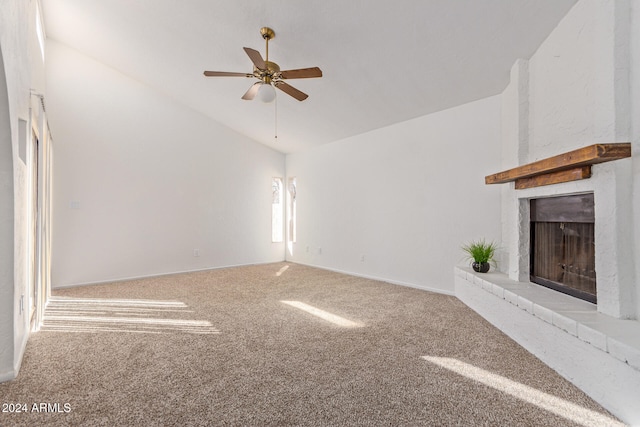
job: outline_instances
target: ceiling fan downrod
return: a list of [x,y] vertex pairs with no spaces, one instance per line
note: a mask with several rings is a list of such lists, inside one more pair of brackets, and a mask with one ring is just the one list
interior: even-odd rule
[[273,39],[275,36],[275,31],[268,27],[263,27],[259,30],[262,36],[266,41],[266,60],[268,63],[269,57],[269,40]]

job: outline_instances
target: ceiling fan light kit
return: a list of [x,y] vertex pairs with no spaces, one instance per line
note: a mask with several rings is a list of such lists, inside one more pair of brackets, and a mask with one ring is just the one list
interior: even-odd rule
[[301,102],[306,99],[308,95],[285,82],[284,80],[288,79],[311,78],[322,77],[322,71],[317,67],[281,71],[279,65],[274,62],[269,61],[269,41],[275,37],[275,33],[271,28],[263,27],[259,30],[266,43],[266,59],[256,50],[246,47],[243,48],[255,67],[252,73],[205,71],[204,75],[208,77],[240,77],[257,78],[259,81],[249,88],[247,92],[241,98],[245,100],[253,100],[256,96],[264,102],[272,102],[275,98],[275,87]]
[[260,88],[258,93],[258,97],[262,102],[266,103],[270,103],[274,101],[276,96],[276,93],[274,88],[271,84],[263,83]]

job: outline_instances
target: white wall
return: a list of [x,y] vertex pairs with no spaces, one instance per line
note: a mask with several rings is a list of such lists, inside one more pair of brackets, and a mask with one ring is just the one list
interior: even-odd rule
[[13,347],[14,300],[13,296],[14,268],[14,237],[13,160],[11,125],[9,110],[9,104],[2,51],[0,51],[0,246],[0,344],[0,376],[7,376],[9,372],[13,371]]
[[[19,120],[30,123],[30,110],[33,100],[29,91],[44,92],[44,67],[38,46],[35,29],[36,0],[0,0],[0,53],[2,57],[0,64],[4,69],[0,72],[0,259],[0,381],[13,378],[18,372],[29,332],[29,274],[28,265],[29,255],[27,210],[29,201],[27,176],[30,166],[26,158],[20,155],[20,144],[24,148],[26,142],[19,139]],[[25,311],[20,310],[21,300],[24,296]]]
[[[284,245],[271,243],[271,176],[284,176],[284,155],[258,144],[179,104],[160,93],[59,43],[48,41],[47,74],[49,120],[56,143],[54,178],[52,281],[54,287],[224,266],[281,261],[284,257]],[[194,249],[199,250],[200,256],[194,258]]]
[[464,262],[460,246],[470,239],[500,240],[500,189],[484,185],[484,177],[500,169],[500,97],[492,97],[366,133],[302,153],[287,155],[287,176],[297,177],[297,242],[286,258],[292,261],[449,293],[453,292],[452,266]]
[[[580,0],[567,14],[529,61],[521,60],[512,68],[511,83],[502,95],[503,103],[503,170],[597,143],[632,142],[633,158],[594,166],[592,179],[523,190],[514,190],[513,184],[503,185],[503,245],[509,248],[508,272],[513,280],[529,281],[529,263],[528,198],[587,192],[594,192],[596,206],[596,268],[598,280],[598,311],[615,317],[636,318],[640,306],[637,301],[639,292],[637,258],[640,242],[636,221],[640,196],[640,176],[637,158],[640,154],[639,127],[633,108],[637,109],[637,98],[630,89],[637,91],[638,47],[631,34],[638,31],[638,2],[591,0]],[[630,19],[632,4],[636,21]]]
[[530,161],[551,156],[592,143],[628,141],[629,135],[628,49],[629,41],[628,28],[624,28],[624,22],[629,20],[629,4],[627,0],[606,1],[600,0],[582,0],[575,5],[541,46],[530,60],[530,141],[529,145]]
[[[636,1],[631,2],[630,25],[630,66],[629,70],[630,88],[630,128],[632,147],[632,152],[634,156],[632,174],[633,174],[633,213],[634,233],[633,237],[634,247],[634,254],[640,254],[640,227],[637,223],[637,219],[640,218],[640,101],[640,2]],[[636,317],[640,319],[640,262],[635,262],[636,300]]]

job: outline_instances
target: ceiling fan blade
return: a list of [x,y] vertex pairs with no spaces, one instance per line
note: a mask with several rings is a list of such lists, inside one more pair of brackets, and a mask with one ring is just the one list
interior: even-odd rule
[[204,71],[204,75],[208,77],[253,77],[253,74],[246,73],[232,72],[207,71]]
[[290,70],[286,70],[281,72],[281,77],[285,79],[311,78],[322,77],[322,72],[320,68],[316,67],[299,69]]
[[279,82],[275,82],[275,86],[279,89],[298,100],[302,101],[309,97],[308,96],[308,95],[286,83],[281,81],[277,81]]
[[253,100],[260,88],[263,83],[261,82],[255,82],[242,97],[242,99],[247,100]]
[[253,63],[256,67],[257,68],[261,70],[265,70],[266,68],[266,64],[260,53],[256,50],[246,47],[243,48]]

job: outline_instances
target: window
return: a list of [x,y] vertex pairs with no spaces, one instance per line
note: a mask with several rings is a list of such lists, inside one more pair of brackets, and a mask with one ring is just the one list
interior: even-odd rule
[[40,49],[43,63],[45,59],[45,39],[43,23],[42,24],[40,9],[39,2],[36,2],[36,31]]
[[283,179],[280,177],[274,177],[272,180],[272,242],[283,242],[283,225],[284,221],[283,210]]
[[288,243],[296,243],[296,206],[297,186],[295,177],[290,177],[288,180],[288,204],[287,208],[288,228]]

